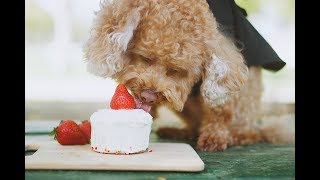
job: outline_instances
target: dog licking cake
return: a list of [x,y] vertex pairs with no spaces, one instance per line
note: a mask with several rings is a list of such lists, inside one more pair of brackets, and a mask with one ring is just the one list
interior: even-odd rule
[[[110,78],[125,85],[140,104],[135,105],[150,112],[155,122],[163,117],[168,120],[168,116],[161,111],[161,107],[166,107],[185,125],[181,127],[162,126],[155,130],[159,138],[196,141],[196,149],[204,151],[214,151],[225,150],[227,147],[273,141],[277,136],[278,127],[266,129],[257,126],[257,121],[260,117],[261,98],[263,92],[262,69],[274,67],[276,71],[280,69],[286,64],[280,60],[267,43],[258,41],[261,37],[242,13],[242,8],[238,8],[234,1],[184,0],[117,0],[109,1],[105,0],[101,2],[100,8],[95,14],[89,37],[83,49],[88,72],[103,78]],[[228,22],[227,26],[221,25]]]
[[90,118],[91,126],[91,146],[92,150],[100,153],[123,154],[128,154],[141,153],[147,151],[149,146],[149,137],[151,130],[152,121],[152,117],[149,113],[142,109],[135,109],[135,102],[133,97],[129,93],[126,88],[123,84],[119,84],[116,89],[115,93],[111,100],[110,105],[111,109],[100,109],[92,114]]

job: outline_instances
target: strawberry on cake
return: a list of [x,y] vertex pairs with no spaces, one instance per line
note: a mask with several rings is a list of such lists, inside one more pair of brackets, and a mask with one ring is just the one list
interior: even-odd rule
[[116,89],[114,94],[111,100],[110,105],[111,109],[101,109],[93,113],[90,118],[91,126],[91,148],[95,151],[101,153],[124,154],[130,154],[144,152],[148,149],[149,143],[149,137],[151,130],[152,121],[152,117],[149,113],[142,109],[136,109],[136,104],[134,99],[123,84],[119,84]]

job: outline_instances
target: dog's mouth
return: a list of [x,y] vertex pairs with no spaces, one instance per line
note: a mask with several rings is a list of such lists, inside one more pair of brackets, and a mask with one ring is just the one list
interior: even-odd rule
[[136,109],[142,109],[147,112],[149,113],[151,111],[152,105],[148,103],[146,103],[142,101],[139,99],[135,98]]

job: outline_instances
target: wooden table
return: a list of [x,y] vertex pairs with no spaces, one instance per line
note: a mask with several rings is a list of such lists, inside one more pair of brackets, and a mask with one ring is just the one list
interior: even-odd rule
[[[239,147],[233,147],[221,152],[205,152],[197,151],[197,152],[205,164],[205,171],[194,173],[168,172],[137,172],[115,171],[85,171],[63,170],[25,170],[25,179],[37,179],[41,180],[48,179],[73,179],[78,180],[83,179],[106,180],[110,179],[114,180],[129,179],[145,180],[155,179],[153,180],[190,179],[295,179],[295,148],[294,144],[281,145],[267,144],[258,144],[254,145]],[[32,142],[53,141],[52,137],[48,135],[49,127],[45,126],[46,122],[40,121],[32,122],[26,121],[26,126],[25,141]],[[181,141],[176,141],[160,139],[152,132],[150,139],[151,142],[183,142]],[[194,143],[190,142],[186,142],[191,144],[194,148]],[[52,126],[54,123],[47,122]]]

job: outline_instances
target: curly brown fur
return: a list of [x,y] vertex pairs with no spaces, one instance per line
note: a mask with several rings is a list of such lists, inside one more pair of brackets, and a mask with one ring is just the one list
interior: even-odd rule
[[[102,3],[101,10],[97,12],[91,35],[84,48],[84,55],[88,65],[88,71],[102,77],[110,77],[126,85],[137,98],[141,99],[141,92],[147,89],[154,91],[158,99],[153,103],[160,105],[164,104],[175,110],[176,114],[186,122],[186,129],[180,130],[171,128],[159,129],[158,134],[162,137],[185,138],[192,139],[197,138],[197,147],[202,150],[223,150],[230,145],[251,144],[261,140],[259,133],[252,124],[256,117],[260,101],[261,91],[261,69],[253,66],[249,71],[240,52],[233,43],[218,30],[218,25],[205,0],[198,0],[194,1],[184,0],[177,1],[171,0],[114,0],[113,3]],[[151,114],[157,119],[157,111],[154,105]]]

